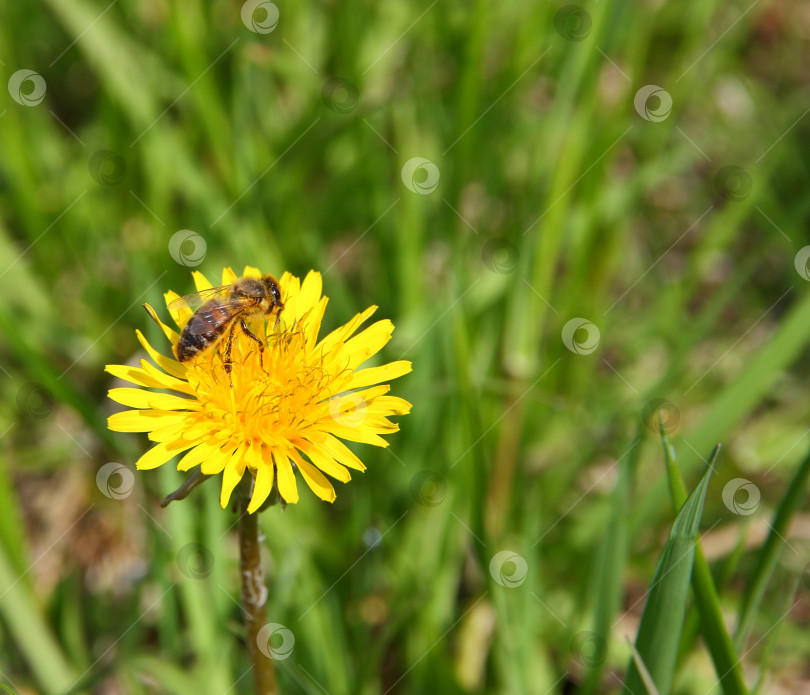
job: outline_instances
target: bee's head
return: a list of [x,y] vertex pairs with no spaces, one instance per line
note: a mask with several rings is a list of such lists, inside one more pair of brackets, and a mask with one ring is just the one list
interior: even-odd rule
[[272,275],[268,275],[263,278],[264,285],[267,291],[269,302],[272,306],[278,307],[280,311],[284,307],[281,296],[281,291],[277,281]]

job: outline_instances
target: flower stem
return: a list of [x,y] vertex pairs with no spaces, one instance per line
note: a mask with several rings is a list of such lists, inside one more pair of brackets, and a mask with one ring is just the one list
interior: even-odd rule
[[252,515],[247,512],[248,498],[240,496],[238,528],[240,551],[240,560],[242,595],[242,602],[246,631],[246,638],[253,668],[254,687],[256,695],[275,695],[279,693],[273,662],[259,647],[258,634],[267,619],[265,607],[267,591],[263,578],[258,527],[258,513]]

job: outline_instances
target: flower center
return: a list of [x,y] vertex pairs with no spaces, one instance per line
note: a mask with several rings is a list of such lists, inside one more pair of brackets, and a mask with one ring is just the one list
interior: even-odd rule
[[[283,449],[302,441],[301,433],[319,420],[330,397],[329,386],[335,377],[324,368],[323,358],[307,350],[305,332],[297,328],[268,334],[264,350],[237,327],[233,338],[231,370],[228,374],[223,358],[225,348],[223,340],[208,359],[202,359],[193,367],[194,379],[190,374],[189,383],[195,388],[197,398],[202,407],[202,417],[207,421],[215,420],[221,423],[221,434],[231,440],[257,440]],[[251,332],[260,336],[266,335],[266,322],[260,322],[261,330]]]

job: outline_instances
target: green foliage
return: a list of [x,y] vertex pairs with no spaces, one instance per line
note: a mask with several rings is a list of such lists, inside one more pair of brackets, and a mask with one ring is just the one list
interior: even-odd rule
[[[810,312],[803,234],[809,215],[805,15],[791,3],[498,3],[278,3],[278,25],[266,34],[249,29],[238,2],[49,0],[34,11],[24,3],[0,4],[0,69],[9,88],[0,97],[0,614],[0,682],[18,692],[248,693],[233,523],[211,481],[163,511],[158,502],[183,482],[177,471],[132,471],[146,438],[108,433],[107,364],[140,359],[135,328],[167,351],[165,340],[140,307],[147,301],[161,312],[163,291],[191,292],[194,267],[214,278],[223,266],[324,273],[327,331],[372,303],[398,326],[384,358],[413,360],[414,371],[392,389],[415,405],[386,450],[352,447],[367,465],[329,506],[304,493],[298,506],[263,512],[270,620],[292,631],[296,646],[278,668],[282,691],[312,693],[618,693],[633,657],[662,686],[643,643],[633,655],[640,620],[660,620],[659,610],[640,613],[674,517],[680,474],[692,486],[713,443],[726,446],[706,494],[693,572],[680,566],[678,611],[687,611],[672,665],[672,693],[734,692],[791,677],[810,659],[805,610],[807,543],[792,526],[805,503]],[[679,467],[669,458],[669,493],[655,435],[662,408]],[[20,70],[33,70],[45,81],[40,103],[36,78],[15,89]],[[264,6],[246,17],[260,24],[273,19]]]
[[[731,638],[725,624],[717,589],[714,582],[709,565],[699,544],[694,548],[694,564],[691,577],[695,598],[694,610],[699,614],[701,633],[714,663],[715,671],[725,694],[746,694],[746,690],[740,666],[740,659],[732,643]],[[663,427],[660,428],[673,505],[676,511],[683,507],[687,499],[686,490],[677,465],[673,448]],[[716,445],[708,464],[709,468],[703,475],[707,478],[715,466],[720,446]],[[681,639],[681,645],[692,636],[685,632]],[[680,632],[680,624],[676,630]]]
[[[660,556],[642,615],[635,646],[638,651],[638,657],[644,664],[659,693],[666,694],[670,692],[675,666],[679,638],[686,610],[686,604],[695,552],[695,544],[716,451],[705,472],[678,515]],[[644,685],[634,661],[629,668],[625,686],[625,693],[641,692]]]

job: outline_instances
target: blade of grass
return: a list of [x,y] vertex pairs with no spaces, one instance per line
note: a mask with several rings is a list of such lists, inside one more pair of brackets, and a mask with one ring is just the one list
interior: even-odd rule
[[[810,337],[810,295],[806,295],[792,305],[782,318],[774,335],[748,362],[746,367],[712,403],[700,425],[689,438],[690,443],[699,450],[708,446],[711,441],[729,431],[749,413],[773,387],[784,371],[798,356]],[[693,459],[692,466],[683,466],[687,473],[696,463]]]
[[774,517],[770,532],[759,553],[755,567],[748,580],[740,606],[738,627],[734,639],[738,649],[743,644],[749,631],[765,590],[772,576],[781,553],[785,545],[789,525],[802,503],[810,474],[810,452],[808,452],[798,469]]
[[[712,577],[710,568],[698,541],[695,547],[694,566],[692,572],[692,586],[698,613],[700,617],[701,630],[713,661],[716,672],[726,695],[738,694],[745,695],[747,691],[740,667],[740,660],[725,625],[718,594]],[[662,422],[658,422],[674,510],[681,508],[686,501],[687,493],[676,459],[675,451],[668,438]],[[713,465],[719,450],[719,443],[711,456],[709,466]]]
[[629,644],[631,649],[631,654],[633,662],[638,670],[648,695],[660,695],[658,690],[656,687],[654,682],[635,645],[627,638]]
[[[678,644],[685,615],[688,590],[691,578],[697,536],[708,484],[719,447],[716,447],[700,480],[676,518],[669,537],[659,558],[653,581],[642,616],[635,644],[641,658],[660,693],[664,695],[670,692],[678,649]],[[625,693],[639,693],[645,688],[643,677],[632,658],[625,682]]]
[[[810,338],[810,295],[806,295],[794,304],[783,317],[773,337],[749,360],[746,367],[710,404],[702,421],[693,432],[689,432],[687,437],[692,447],[699,451],[707,448],[715,441],[729,432],[760,403],[762,398],[769,393],[786,368],[797,358],[801,350]],[[651,488],[640,503],[633,527],[641,526],[659,514],[662,502],[663,482]],[[696,456],[687,451],[681,462],[681,467],[686,475],[694,470],[697,463]]]

